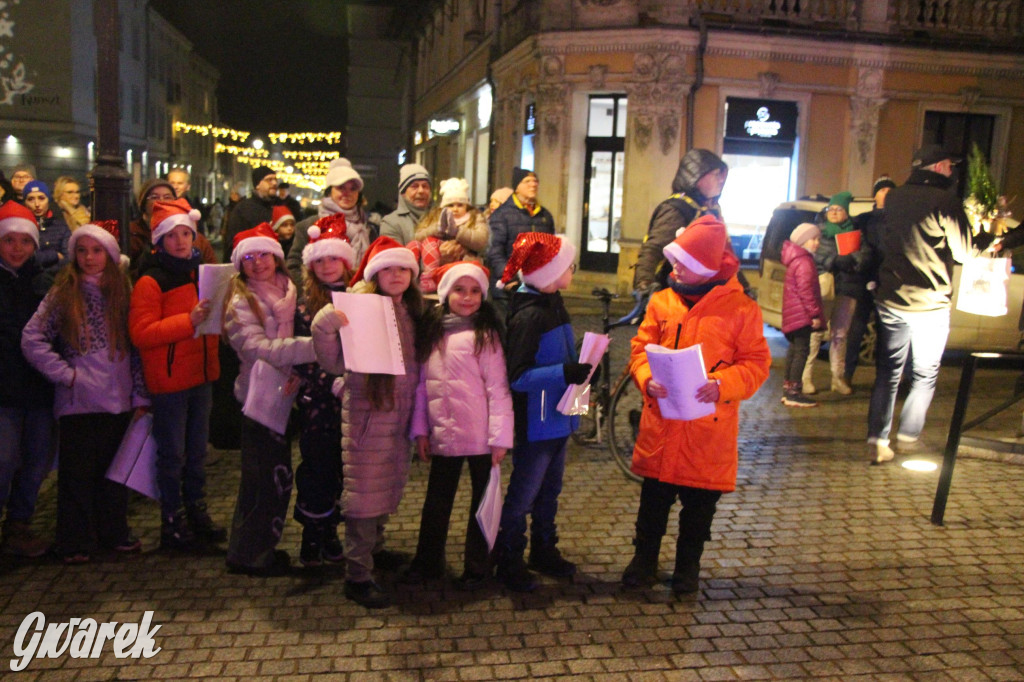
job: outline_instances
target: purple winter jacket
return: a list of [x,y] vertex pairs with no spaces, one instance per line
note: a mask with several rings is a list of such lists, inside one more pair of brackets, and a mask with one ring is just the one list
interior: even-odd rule
[[782,312],[782,331],[786,333],[811,325],[813,318],[823,319],[823,307],[817,271],[811,252],[787,239],[782,245],[781,262],[787,267],[784,282]]

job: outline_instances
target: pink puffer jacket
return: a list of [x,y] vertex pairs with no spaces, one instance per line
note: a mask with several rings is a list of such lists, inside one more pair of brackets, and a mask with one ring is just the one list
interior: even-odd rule
[[810,325],[813,318],[823,319],[823,307],[818,277],[812,253],[786,239],[782,247],[782,263],[787,268],[784,281],[782,312],[782,331],[786,333]]
[[424,365],[413,416],[412,436],[430,435],[430,454],[445,456],[463,456],[488,454],[491,447],[511,448],[513,443],[513,412],[504,355],[499,341],[486,345],[477,355],[475,347],[475,333],[468,318],[466,323],[446,333],[438,347],[434,349]]

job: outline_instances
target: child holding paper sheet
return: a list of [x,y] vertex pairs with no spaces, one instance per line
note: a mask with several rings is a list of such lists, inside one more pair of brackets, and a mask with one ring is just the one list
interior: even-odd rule
[[[670,287],[652,295],[643,322],[631,343],[630,372],[645,398],[631,471],[643,477],[634,543],[636,551],[622,578],[623,584],[632,587],[656,583],[661,540],[666,531],[669,511],[677,498],[681,503],[672,588],[677,594],[697,591],[700,560],[720,495],[735,489],[738,461],[737,453],[739,401],[752,397],[768,375],[771,360],[758,305],[744,293],[736,277],[740,265],[729,248],[725,224],[708,214],[695,221],[662,251],[673,268],[668,281]],[[669,396],[666,388],[653,380],[645,349],[648,343],[677,349],[700,343],[708,380],[696,390],[696,400],[715,404],[714,414],[687,421],[665,419],[656,399]]]
[[[315,358],[311,337],[294,337],[294,325],[297,296],[296,288],[285,270],[283,250],[269,224],[263,223],[235,235],[232,261],[238,273],[232,281],[232,293],[225,309],[224,328],[230,345],[238,354],[241,367],[234,386],[234,394],[239,403],[246,403],[250,390],[265,392],[280,391],[282,400],[290,405],[298,389],[299,377],[294,372],[283,386],[262,386],[253,382],[252,373],[257,361],[264,361],[287,376],[295,365],[312,362]],[[288,573],[290,562],[287,552],[275,549],[283,531],[292,485],[291,450],[288,435],[269,427],[264,416],[247,410],[242,419],[241,444],[242,472],[227,553],[227,564],[230,572],[256,576],[278,576]]]
[[349,319],[331,304],[326,304],[314,318],[312,331],[317,360],[327,373],[344,374],[342,398],[342,454],[345,483],[341,511],[345,519],[345,531],[346,597],[368,608],[382,608],[390,605],[390,596],[374,581],[374,568],[396,563],[396,555],[384,548],[384,529],[389,515],[395,512],[403,494],[410,466],[410,424],[420,368],[415,351],[415,328],[423,310],[423,299],[414,281],[419,266],[414,253],[389,237],[381,236],[371,244],[350,284],[354,293],[388,296],[394,304],[405,374],[368,374],[346,370],[339,330]]
[[[569,385],[585,383],[592,366],[577,360],[573,327],[559,291],[570,287],[575,266],[576,247],[563,237],[541,232],[524,232],[516,238],[501,281],[506,284],[519,274],[522,283],[511,296],[508,321],[507,364],[515,417],[515,444],[513,454],[513,468],[502,511],[500,527],[494,550],[498,578],[513,592],[531,592],[537,585],[529,569],[554,577],[568,578],[576,574],[576,565],[560,554],[555,519],[565,466],[567,437],[578,427],[579,417],[562,414],[555,407]],[[528,514],[532,517],[529,565],[524,561]]]
[[157,481],[160,493],[161,517],[161,548],[177,550],[194,549],[197,542],[213,543],[225,540],[225,530],[212,522],[205,504],[205,469],[213,382],[219,377],[218,337],[210,334],[195,337],[195,329],[210,316],[210,301],[198,298],[197,283],[200,252],[193,246],[200,214],[183,199],[155,202],[152,207],[150,236],[155,250],[140,257],[139,265],[140,276],[132,292],[129,314],[129,329],[132,343],[139,349],[147,388],[151,395],[154,439],[157,445]]
[[419,357],[423,365],[413,418],[413,431],[421,461],[430,461],[430,474],[421,519],[417,550],[408,574],[408,579],[436,579],[445,576],[445,551],[451,513],[464,462],[468,465],[472,487],[469,520],[465,539],[464,570],[458,584],[465,589],[480,587],[491,574],[488,545],[475,515],[488,484],[492,467],[500,464],[513,441],[513,416],[498,318],[494,308],[486,301],[489,272],[477,262],[456,262],[434,269],[434,287],[443,303],[427,312],[417,340]]
[[98,548],[127,552],[139,552],[142,543],[132,534],[127,522],[128,490],[122,485],[106,479],[105,474],[132,419],[133,410],[149,405],[138,354],[128,339],[128,309],[131,286],[127,275],[120,266],[121,255],[116,235],[116,221],[81,226],[69,237],[69,265],[59,272],[56,282],[24,330],[21,346],[27,360],[56,386],[55,413],[59,420],[58,501],[56,553],[65,564],[87,563]]
[[[340,562],[344,557],[344,549],[336,531],[340,520],[340,498],[343,487],[341,455],[341,427],[340,378],[314,362],[295,368],[303,380],[297,400],[299,421],[298,426],[301,461],[295,471],[296,497],[293,518],[304,526],[299,560],[306,567],[320,565],[323,561]],[[343,216],[335,214],[319,218],[308,230],[308,241],[302,252],[303,266],[303,294],[296,311],[295,330],[297,336],[311,336],[312,319],[331,299],[332,292],[344,292],[355,263],[355,252],[347,237],[347,225]]]

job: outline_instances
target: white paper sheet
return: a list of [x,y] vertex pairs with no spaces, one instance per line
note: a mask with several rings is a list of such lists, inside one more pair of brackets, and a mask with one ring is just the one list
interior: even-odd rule
[[591,364],[591,370],[583,384],[570,384],[562,396],[557,406],[558,411],[567,415],[586,415],[589,409],[590,381],[610,342],[608,335],[586,332],[581,346],[579,362]]
[[291,375],[291,368],[284,372],[263,360],[256,360],[250,373],[247,395],[242,411],[244,415],[277,433],[283,435],[286,431],[291,411],[296,395],[288,395],[283,391]]
[[339,329],[346,369],[357,372],[402,375],[406,373],[399,330],[393,302],[390,297],[372,294],[354,294],[335,292],[332,296],[334,306],[348,317],[349,324]]
[[650,343],[645,348],[653,379],[668,389],[668,398],[659,398],[659,408],[662,416],[667,419],[684,420],[693,420],[715,413],[715,403],[698,402],[694,397],[697,390],[708,381],[701,353],[701,344],[696,344],[686,348],[674,350]]
[[500,465],[494,464],[491,469],[489,482],[476,513],[476,519],[487,543],[489,551],[493,551],[494,545],[499,529],[503,501],[501,485],[501,476]]
[[212,334],[219,335],[222,330],[223,311],[226,297],[229,290],[231,277],[236,273],[234,266],[229,264],[200,264],[198,271],[198,294],[200,299],[210,299],[210,315],[196,327],[195,337],[205,334]]
[[125,486],[155,500],[160,500],[159,489],[157,485],[156,454],[158,448],[152,434],[153,415],[147,412],[132,421],[125,433],[117,451],[106,472],[106,478]]

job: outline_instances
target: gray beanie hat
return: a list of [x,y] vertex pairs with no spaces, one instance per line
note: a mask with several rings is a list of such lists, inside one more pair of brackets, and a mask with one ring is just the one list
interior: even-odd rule
[[414,182],[420,180],[426,180],[429,184],[432,178],[426,168],[418,164],[412,163],[403,165],[400,169],[400,177],[398,189],[400,195]]

